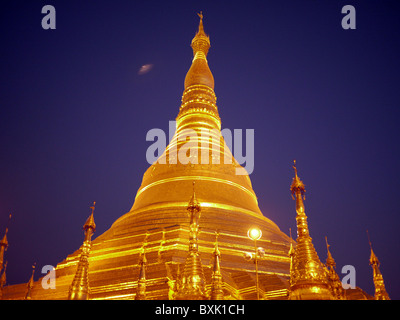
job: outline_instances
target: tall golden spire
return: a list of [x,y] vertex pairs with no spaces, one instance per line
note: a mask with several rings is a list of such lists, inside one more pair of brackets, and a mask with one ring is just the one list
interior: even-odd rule
[[85,232],[85,236],[84,241],[81,247],[81,252],[75,276],[70,286],[68,300],[88,300],[90,291],[88,278],[89,264],[88,260],[91,247],[91,238],[96,229],[96,226],[93,218],[95,206],[95,201],[92,207],[90,207],[91,211],[91,214],[84,224],[83,229]]
[[207,61],[206,57],[208,53],[208,51],[210,47],[210,41],[209,36],[205,34],[203,23],[203,15],[201,11],[198,15],[200,17],[199,28],[198,26],[198,31],[193,39],[192,38],[191,46],[193,50],[193,54],[194,56],[193,60],[200,59]]
[[193,181],[193,193],[186,209],[189,211],[190,222],[189,241],[189,252],[185,264],[182,277],[181,286],[177,293],[176,300],[206,300],[205,289],[205,280],[198,248],[198,243],[199,223],[201,208],[199,203],[197,200],[194,188],[195,184]]
[[193,51],[193,58],[191,66],[185,77],[184,86],[185,89],[182,98],[182,104],[177,119],[177,127],[181,129],[188,127],[192,129],[196,129],[193,122],[201,123],[203,128],[210,129],[221,129],[221,122],[216,104],[216,97],[214,91],[214,78],[207,62],[207,56],[210,46],[210,41],[209,36],[205,34],[203,23],[203,14],[199,13],[200,20],[198,30],[191,43]]
[[294,252],[292,269],[290,273],[290,288],[289,299],[296,300],[329,300],[333,299],[328,282],[326,271],[318,256],[316,251],[312,243],[312,239],[309,234],[307,219],[305,212],[305,207],[303,201],[305,190],[305,186],[298,176],[296,165],[296,161],[294,161],[294,166],[295,176],[291,185],[292,196],[296,201],[297,242],[296,248]]
[[370,240],[369,237],[368,231],[367,231],[369,243],[371,251],[370,259],[369,262],[372,267],[373,271],[373,280],[375,288],[375,300],[390,300],[389,296],[386,290],[382,274],[381,274],[379,266],[380,266],[380,263],[372,248],[372,245]]
[[139,271],[138,284],[136,293],[135,300],[146,300],[146,270],[147,260],[145,254],[145,247],[147,244],[147,239],[148,235],[147,233],[144,242],[142,246],[138,264],[139,266]]
[[218,240],[219,234],[220,233],[216,232],[216,236],[215,245],[213,253],[213,269],[211,281],[211,289],[210,300],[223,300],[224,296],[224,294],[222,286],[222,276],[220,268],[220,261],[221,255],[218,246]]
[[342,283],[335,269],[336,267],[336,263],[329,249],[330,245],[328,244],[327,237],[325,237],[327,249],[327,254],[326,265],[328,273],[328,278],[329,282],[332,292],[332,294],[335,298],[336,299],[340,300],[345,299],[345,292],[342,286]]
[[35,262],[32,266],[32,273],[30,279],[27,284],[27,289],[24,300],[30,300],[32,299],[31,295],[34,284],[34,276],[36,263]]

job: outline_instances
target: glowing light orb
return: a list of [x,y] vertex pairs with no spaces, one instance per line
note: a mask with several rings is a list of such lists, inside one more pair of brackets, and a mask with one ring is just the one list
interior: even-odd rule
[[255,241],[255,240],[259,240],[260,239],[262,235],[262,231],[260,229],[256,228],[252,228],[248,230],[248,237],[251,239]]

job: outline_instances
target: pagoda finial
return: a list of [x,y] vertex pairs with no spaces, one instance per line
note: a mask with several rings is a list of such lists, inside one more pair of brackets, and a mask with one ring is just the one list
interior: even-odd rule
[[301,194],[300,201],[302,196],[303,197],[305,201],[305,192],[306,192],[304,183],[301,180],[298,176],[298,173],[296,165],[296,160],[294,160],[294,165],[292,166],[295,172],[295,176],[293,179],[291,186],[292,197],[293,199],[295,198],[294,195],[299,191],[300,196]]
[[204,127],[208,129],[221,129],[221,120],[219,116],[214,89],[215,84],[213,75],[208,64],[207,57],[210,47],[210,37],[204,32],[203,17],[203,12],[196,14],[200,17],[197,31],[191,42],[191,47],[193,51],[193,56],[191,65],[186,75],[184,82],[184,91],[182,97],[182,102],[177,119],[177,129],[182,129],[186,127],[195,128],[193,129]]
[[205,36],[208,40],[208,44],[209,42],[209,37],[205,34],[204,30],[203,21],[203,15],[201,10],[199,14],[198,12],[197,15],[198,15],[200,19],[199,23],[198,32],[197,31],[196,37],[198,37]]
[[182,276],[181,285],[177,293],[176,300],[206,300],[205,289],[205,282],[203,270],[199,252],[198,249],[198,243],[199,223],[201,207],[195,196],[194,183],[193,184],[193,194],[187,208],[189,212],[190,221],[189,238],[189,251],[186,259]]
[[369,245],[371,250],[372,250],[372,244],[370,238],[369,232],[368,229],[366,231]]
[[96,229],[96,225],[94,221],[94,214],[95,206],[96,202],[93,202],[93,205],[89,208],[91,209],[91,213],[87,220],[86,221],[83,227],[86,233],[87,231],[87,230],[91,229],[92,231],[92,233],[94,233]]
[[26,300],[30,300],[32,299],[31,294],[32,289],[34,285],[34,276],[36,264],[36,261],[32,266],[32,273],[29,282],[27,284],[27,291],[24,299]]
[[293,160],[294,164],[293,167],[295,171],[295,175],[297,178],[297,171],[296,164],[296,160],[295,159]]
[[146,272],[147,260],[145,254],[145,247],[147,244],[147,240],[148,234],[146,233],[145,239],[142,246],[138,265],[139,265],[139,269],[138,284],[136,293],[135,300],[145,300],[146,298]]
[[373,273],[373,280],[375,288],[375,300],[390,300],[389,296],[386,290],[382,274],[379,267],[380,263],[372,248],[372,246],[369,235],[368,230],[367,231],[368,239],[371,251],[370,262],[369,260],[371,267],[372,265]]
[[328,278],[330,285],[332,293],[332,294],[336,300],[341,300],[345,299],[345,293],[342,286],[342,283],[335,269],[336,267],[336,263],[329,249],[330,245],[328,244],[327,237],[325,237],[326,244],[327,250],[327,254],[326,265],[328,274]]
[[[372,248],[372,243],[371,243],[369,234],[368,230],[366,230],[369,244],[371,252],[370,259],[370,265],[376,265],[378,267],[380,266],[380,263]],[[380,273],[379,269],[378,268],[379,273]]]
[[330,245],[328,243],[326,235],[325,237],[326,244],[327,250],[327,258],[326,263],[328,267],[335,267],[336,265],[335,261],[332,256],[329,249]]
[[[195,191],[195,181],[193,181],[192,184],[192,196],[188,204],[187,210],[189,211],[189,216],[195,215],[193,217],[193,218],[198,220],[200,217],[200,210],[201,210],[199,201],[197,199]],[[197,216],[198,214],[198,218]]]
[[197,59],[202,59],[206,60],[206,58],[208,51],[210,47],[210,43],[209,36],[205,34],[203,23],[203,15],[201,10],[201,12],[196,14],[200,17],[199,25],[198,30],[195,36],[192,40],[191,46],[192,46],[194,58],[193,61]]
[[88,276],[89,268],[89,255],[91,248],[91,238],[96,228],[93,215],[94,215],[95,203],[90,207],[91,213],[89,217],[86,221],[83,227],[85,234],[84,240],[81,249],[81,253],[79,259],[75,276],[70,286],[68,300],[88,300],[90,291]]
[[215,236],[215,244],[213,254],[213,269],[211,281],[211,289],[210,300],[223,300],[224,295],[222,287],[222,275],[220,269],[220,261],[221,255],[218,246],[218,241],[219,233],[220,232],[216,231]]
[[[327,276],[324,265],[320,261],[312,242],[312,238],[310,237],[304,203],[302,198],[305,192],[304,184],[297,175],[296,163],[294,162],[295,177],[294,177],[290,188],[292,196],[296,201],[297,242],[296,248],[294,251],[292,267],[290,271],[290,280],[289,299],[294,300],[302,300],[304,299],[311,300],[318,299],[316,300],[324,299],[328,300],[333,299],[329,286]],[[316,293],[316,287],[318,292]]]

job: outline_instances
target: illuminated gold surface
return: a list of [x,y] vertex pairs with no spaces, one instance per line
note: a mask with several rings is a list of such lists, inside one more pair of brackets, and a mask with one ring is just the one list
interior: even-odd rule
[[[192,268],[202,267],[204,275],[204,295],[210,298],[212,291],[214,299],[256,299],[256,276],[253,264],[243,260],[243,252],[254,252],[254,242],[247,237],[248,230],[256,225],[262,232],[262,238],[256,242],[258,246],[265,248],[265,257],[258,261],[259,287],[260,299],[287,299],[290,260],[288,255],[290,240],[272,221],[264,216],[260,209],[248,175],[236,175],[236,169],[241,167],[233,157],[220,132],[221,122],[218,112],[214,90],[214,80],[206,59],[210,43],[201,19],[198,31],[192,42],[194,59],[186,76],[182,102],[177,118],[177,130],[169,145],[156,163],[152,164],[145,173],[131,210],[115,221],[109,229],[91,242],[88,277],[90,281],[90,299],[134,299],[143,287],[140,258],[145,240],[145,295],[146,299],[174,299],[181,285],[186,262],[189,254]],[[77,250],[56,266],[56,290],[43,290],[38,280],[32,290],[32,299],[66,299],[80,260],[80,251]],[[212,129],[209,145],[199,135],[194,139],[195,149],[208,152],[208,163],[199,156],[186,164],[177,161],[177,154],[180,148],[185,148],[186,141],[181,139],[190,129],[198,133],[205,129]],[[196,197],[201,206],[200,227],[196,236],[187,211],[187,201],[192,197],[192,181],[196,181]],[[18,299],[25,293],[20,284],[5,288],[7,299]],[[188,249],[192,244],[195,235],[198,254],[190,255]],[[218,250],[222,258],[216,258],[215,233],[218,229]],[[215,260],[219,266],[219,273],[216,269]],[[219,157],[220,163],[213,161]]]
[[198,247],[199,222],[201,214],[201,209],[200,204],[197,200],[194,188],[194,181],[193,184],[193,194],[188,204],[187,211],[188,209],[190,220],[190,225],[188,254],[185,263],[179,284],[176,289],[177,293],[174,299],[179,300],[206,300],[207,298],[205,291],[205,281],[204,274]]
[[290,252],[291,256],[290,287],[289,299],[294,300],[329,300],[334,299],[328,281],[328,276],[325,267],[321,262],[313,245],[309,232],[303,199],[305,192],[305,186],[298,176],[296,165],[294,165],[295,175],[291,187],[292,195],[296,201],[297,240],[297,244],[294,252]]
[[370,265],[372,266],[373,272],[373,280],[375,288],[375,297],[374,295],[375,300],[390,300],[389,296],[386,290],[382,274],[379,267],[380,263],[372,248],[371,241],[370,244],[371,251],[370,260]]
[[336,263],[329,249],[330,245],[328,243],[326,237],[327,253],[326,265],[327,271],[328,281],[331,288],[332,296],[333,294],[334,299],[338,300],[342,300],[345,299],[345,292],[342,286],[342,283],[336,271]]
[[[203,17],[201,12],[198,30],[191,43],[193,59],[185,78],[181,104],[176,120],[176,131],[165,151],[145,172],[131,210],[116,220],[108,230],[92,242],[91,238],[96,228],[92,212],[84,226],[85,238],[81,247],[56,266],[56,289],[42,289],[41,280],[33,281],[35,266],[28,283],[4,287],[7,263],[3,265],[5,252],[8,246],[7,231],[0,243],[0,289],[0,299],[156,299],[297,299],[389,299],[379,267],[379,261],[371,248],[371,263],[375,288],[375,297],[371,297],[359,288],[343,290],[328,243],[326,265],[321,263],[315,250],[309,232],[303,199],[305,188],[295,169],[295,177],[291,186],[292,196],[296,200],[297,244],[280,231],[277,225],[261,212],[248,174],[238,175],[237,170],[242,168],[233,157],[221,134],[221,122],[216,101],[214,77],[208,65],[207,55],[210,48],[210,37],[204,32]],[[266,250],[262,258],[257,256],[257,244]],[[179,151],[190,152],[190,158],[182,160]],[[242,257],[252,257],[251,252],[255,258],[255,267]],[[190,188],[191,181],[196,181],[196,195]],[[188,205],[186,200],[192,195]],[[259,227],[260,233],[254,232]]]
[[214,246],[213,257],[213,268],[211,280],[211,285],[210,300],[223,300],[224,296],[223,286],[223,282],[220,265],[221,254],[218,247],[218,238],[219,234],[220,233],[216,232],[215,247]]
[[93,216],[95,207],[95,201],[91,208],[92,210],[91,214],[85,223],[83,227],[85,234],[85,238],[83,243],[81,247],[81,251],[79,260],[76,271],[75,276],[70,287],[69,291],[68,300],[89,300],[90,290],[88,275],[89,271],[89,262],[88,260],[90,252],[91,246],[91,237],[95,231],[96,227]]
[[135,297],[135,300],[146,300],[146,271],[147,261],[145,251],[145,247],[147,244],[147,237],[146,237],[144,242],[142,248],[139,261],[139,271],[138,284]]

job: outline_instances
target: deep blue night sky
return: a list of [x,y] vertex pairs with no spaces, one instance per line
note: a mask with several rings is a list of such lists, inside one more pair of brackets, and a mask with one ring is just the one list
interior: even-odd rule
[[[174,120],[178,113],[185,75],[193,59],[190,44],[199,24],[196,12],[203,11],[205,31],[210,35],[211,45],[208,62],[215,79],[215,90],[223,128],[255,129],[255,170],[250,176],[262,211],[286,233],[295,229],[295,205],[289,190],[293,175],[292,162],[296,158],[299,175],[306,185],[306,211],[314,244],[322,261],[326,259],[325,235],[329,241],[339,274],[344,264],[356,267],[356,285],[373,295],[372,269],[369,265],[370,250],[366,233],[368,228],[390,298],[400,299],[399,255],[400,249],[399,170],[400,148],[400,36],[399,1],[308,1],[95,1],[2,1],[0,16],[1,40],[0,61],[0,234],[2,238],[10,214],[7,278],[9,284],[28,282],[34,261],[38,267],[35,276],[37,281],[42,265],[55,265],[79,248],[83,240],[82,226],[89,214],[92,202],[96,201],[95,219],[97,226],[95,237],[106,231],[117,218],[129,211],[148,165],[145,155],[151,142],[146,142],[146,133],[153,128],[168,130],[168,121]],[[345,30],[341,28],[342,6],[350,4],[356,8],[357,30]],[[56,30],[43,30],[41,8],[47,3],[56,7]],[[145,64],[154,64],[149,73],[138,75],[138,69]]]

